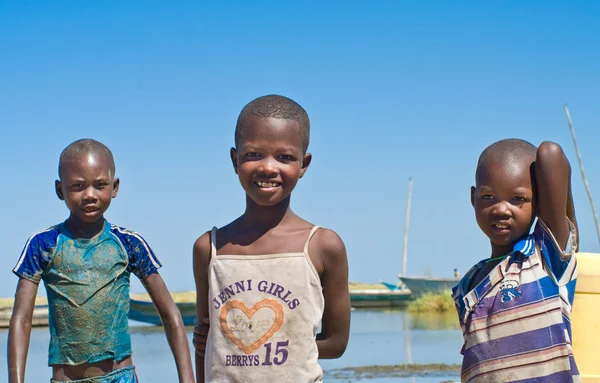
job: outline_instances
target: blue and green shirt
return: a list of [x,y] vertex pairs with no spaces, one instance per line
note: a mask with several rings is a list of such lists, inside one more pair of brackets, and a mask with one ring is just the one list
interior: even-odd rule
[[48,362],[49,366],[58,364],[75,365],[112,359],[121,360],[131,355],[131,346],[128,325],[130,278],[132,271],[138,278],[143,279],[156,272],[161,264],[143,237],[137,233],[105,222],[102,232],[90,239],[77,238],[67,231],[63,223],[33,235],[28,240],[13,272],[20,277],[38,283],[43,280],[48,295],[50,341]]

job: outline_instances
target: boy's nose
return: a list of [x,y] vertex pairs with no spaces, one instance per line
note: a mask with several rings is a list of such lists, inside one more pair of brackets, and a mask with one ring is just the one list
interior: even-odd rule
[[274,159],[269,158],[265,158],[262,162],[260,167],[259,170],[263,173],[267,175],[271,175],[277,173],[277,167],[275,162]]
[[492,212],[492,213],[496,215],[505,216],[509,215],[508,216],[512,215],[512,213],[510,209],[509,204],[507,201],[501,201],[494,205]]
[[96,198],[95,189],[92,187],[88,187],[90,188],[85,189],[83,197],[85,201],[91,200],[95,200]]

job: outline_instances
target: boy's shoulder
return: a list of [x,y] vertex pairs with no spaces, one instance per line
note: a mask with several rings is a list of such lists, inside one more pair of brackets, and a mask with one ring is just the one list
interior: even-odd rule
[[110,233],[117,237],[124,245],[140,245],[147,246],[147,243],[144,237],[138,232],[131,229],[120,226],[106,222],[109,227]]
[[342,239],[338,233],[332,229],[324,227],[319,226],[318,230],[314,234],[310,246],[314,246],[320,249],[321,251],[334,254],[337,253],[345,247],[344,243]]
[[38,231],[32,234],[27,241],[27,245],[33,242],[42,243],[56,245],[57,239],[61,233],[61,224],[57,224],[47,228],[43,230]]
[[45,229],[34,233],[28,238],[18,259],[13,271],[17,276],[39,283],[42,274],[47,267],[58,245],[61,230],[59,225],[55,225]]
[[109,229],[111,234],[116,237],[123,247],[129,259],[129,266],[138,277],[138,278],[142,279],[155,272],[162,267],[162,264],[144,237],[137,232],[127,228],[113,224],[107,223],[105,224],[110,225]]

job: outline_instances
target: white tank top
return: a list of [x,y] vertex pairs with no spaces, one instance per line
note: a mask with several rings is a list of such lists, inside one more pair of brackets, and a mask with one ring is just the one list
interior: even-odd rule
[[207,341],[205,359],[205,378],[207,382],[322,382],[322,370],[318,363],[318,351],[316,343],[316,336],[324,308],[324,299],[318,274],[308,254],[308,244],[319,226],[315,226],[311,231],[302,252],[261,255],[216,255],[216,227],[211,230],[211,258],[208,269],[209,281],[209,306],[210,328]]

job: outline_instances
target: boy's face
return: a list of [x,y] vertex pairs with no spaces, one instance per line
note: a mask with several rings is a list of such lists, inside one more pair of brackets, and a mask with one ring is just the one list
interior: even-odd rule
[[113,178],[112,170],[114,166],[109,155],[101,152],[88,152],[70,160],[63,169],[60,180],[56,180],[56,192],[59,198],[64,201],[71,213],[70,218],[82,224],[90,224],[95,223],[103,219],[103,215],[110,205],[112,198],[116,197],[119,185],[119,180]]
[[273,206],[290,196],[298,181],[305,173],[310,162],[312,155],[303,153],[302,144],[298,122],[294,120],[255,116],[251,115],[246,117],[242,133],[236,148],[231,148],[231,157],[235,171],[245,192],[253,201],[262,206]]
[[536,204],[530,168],[530,164],[525,161],[519,163],[501,164],[490,164],[481,169],[476,186],[471,188],[471,201],[474,208],[477,222],[480,228],[492,242],[492,255],[503,255],[511,251],[515,243],[524,236],[528,234],[536,214]]

